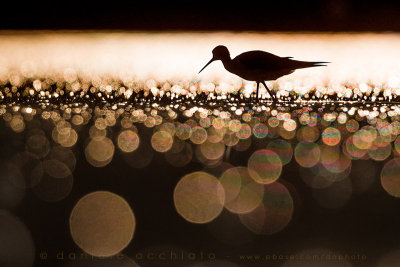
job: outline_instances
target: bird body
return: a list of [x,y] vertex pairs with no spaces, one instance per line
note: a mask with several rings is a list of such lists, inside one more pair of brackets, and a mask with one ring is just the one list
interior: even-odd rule
[[311,67],[320,66],[321,62],[309,62],[293,60],[291,57],[280,57],[267,52],[257,50],[255,51],[249,51],[241,54],[231,60],[224,63],[224,67],[229,71],[241,77],[246,80],[255,81],[264,81],[275,80],[282,76],[290,74],[297,69]]
[[258,94],[259,82],[264,85],[271,96],[276,101],[274,97],[265,83],[264,81],[275,80],[282,76],[290,74],[297,69],[321,66],[326,66],[325,64],[330,62],[310,62],[294,60],[290,57],[282,57],[266,52],[258,50],[245,52],[231,59],[228,49],[224,46],[218,46],[213,49],[213,57],[199,73],[211,63],[216,60],[221,60],[226,70],[246,80],[257,82],[257,101],[258,99]]

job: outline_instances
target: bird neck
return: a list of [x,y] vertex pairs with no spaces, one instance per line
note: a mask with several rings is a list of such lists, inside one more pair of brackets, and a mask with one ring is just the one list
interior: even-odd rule
[[230,64],[232,60],[231,59],[229,55],[226,56],[222,58],[221,59],[222,62],[225,68],[227,68]]

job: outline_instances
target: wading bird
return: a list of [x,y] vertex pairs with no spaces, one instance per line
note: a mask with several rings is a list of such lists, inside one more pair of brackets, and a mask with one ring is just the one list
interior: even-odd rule
[[292,73],[297,69],[321,66],[326,66],[325,64],[331,62],[309,62],[293,60],[292,57],[280,57],[270,53],[258,50],[245,52],[232,59],[231,59],[229,51],[226,46],[220,45],[212,49],[213,57],[199,72],[203,71],[210,63],[217,60],[221,60],[226,70],[246,80],[252,81],[256,81],[257,85],[256,98],[258,102],[259,83],[262,83],[276,104],[276,97],[272,93],[265,83],[264,81],[275,80],[282,76]]

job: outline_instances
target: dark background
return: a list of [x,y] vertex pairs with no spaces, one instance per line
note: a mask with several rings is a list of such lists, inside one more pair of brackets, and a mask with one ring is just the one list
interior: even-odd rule
[[[110,191],[123,197],[133,209],[137,222],[135,234],[133,240],[123,252],[143,267],[176,266],[191,266],[196,263],[210,264],[201,266],[222,266],[212,261],[202,260],[187,260],[187,253],[214,253],[218,260],[224,260],[236,263],[240,266],[280,266],[285,260],[265,261],[239,260],[240,255],[292,255],[306,249],[324,249],[338,255],[365,255],[367,260],[349,260],[353,266],[373,266],[386,257],[387,253],[398,250],[400,215],[398,211],[400,199],[391,196],[381,187],[379,176],[384,163],[370,160],[357,160],[352,162],[352,170],[349,179],[353,182],[360,177],[360,169],[362,178],[372,174],[362,173],[366,166],[372,166],[374,179],[368,190],[359,193],[353,186],[354,191],[349,201],[344,206],[334,209],[322,208],[313,197],[313,190],[304,183],[298,173],[305,169],[297,165],[294,158],[284,167],[279,182],[283,183],[290,191],[294,200],[294,213],[291,221],[284,230],[273,235],[252,235],[239,221],[237,216],[225,211],[215,220],[207,224],[195,224],[187,222],[176,212],[173,202],[173,191],[180,178],[189,173],[202,170],[219,176],[216,171],[220,168],[206,168],[195,160],[183,167],[174,167],[167,163],[163,154],[154,152],[150,146],[151,129],[138,125],[143,150],[136,152],[139,157],[143,151],[148,151],[152,156],[151,163],[143,168],[132,168],[125,160],[125,155],[117,150],[111,163],[102,168],[95,168],[87,162],[84,153],[84,146],[88,136],[88,128],[80,129],[78,142],[72,150],[75,155],[77,162],[74,172],[74,183],[71,193],[64,199],[57,202],[43,202],[32,190],[28,190],[22,203],[11,211],[28,227],[34,241],[36,260],[34,266],[91,267],[132,266],[119,264],[118,260],[108,264],[101,265],[93,259],[83,260],[79,258],[82,252],[72,239],[68,222],[71,211],[79,199],[89,193],[99,190]],[[2,123],[0,123],[0,160],[5,163],[14,153],[25,150],[24,133],[16,134]],[[248,159],[253,151],[266,147],[269,138],[258,140],[253,139],[252,147],[246,151],[231,151],[230,162],[233,166],[246,166]],[[138,253],[165,253],[169,256],[170,250],[178,254],[185,253],[185,260],[149,260],[137,258]],[[311,266],[342,266],[340,261],[320,261]],[[48,258],[44,260],[39,257],[42,252],[47,252]],[[78,255],[76,260],[68,260],[68,254]],[[302,264],[300,260],[295,266],[309,266],[310,261]],[[51,122],[42,122],[43,130],[48,128]],[[27,129],[33,129],[34,123],[27,122]],[[57,258],[60,253],[64,255],[62,259]],[[49,131],[46,136],[51,139]]]
[[156,31],[169,30],[222,30],[245,31],[259,30],[267,31],[400,31],[400,2],[393,0],[321,0],[299,1],[242,1],[187,1],[183,2],[157,1],[94,1],[87,2],[72,0],[70,1],[41,1],[25,3],[18,1],[14,1],[1,8],[0,29],[77,29],[112,30],[152,30]]

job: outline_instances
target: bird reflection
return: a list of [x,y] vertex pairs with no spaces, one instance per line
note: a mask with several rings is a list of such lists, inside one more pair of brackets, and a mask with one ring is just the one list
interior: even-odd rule
[[292,73],[297,69],[322,66],[326,66],[325,64],[331,62],[310,62],[294,60],[290,57],[280,57],[270,53],[258,50],[245,52],[232,59],[231,59],[229,51],[226,46],[220,45],[212,49],[213,56],[211,60],[201,69],[199,73],[205,69],[210,63],[217,60],[221,60],[226,70],[246,80],[252,81],[256,81],[257,84],[256,99],[258,103],[259,88],[259,84],[262,83],[275,103],[277,102],[275,95],[273,95],[271,91],[265,83],[264,81],[275,80],[285,75]]

